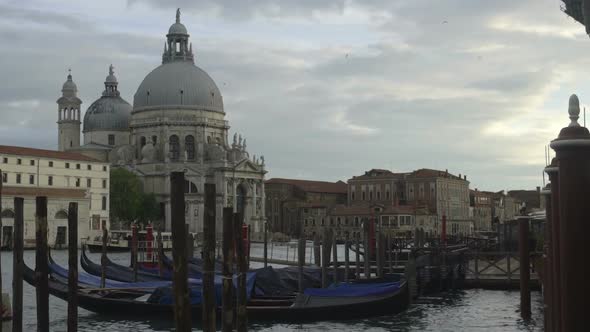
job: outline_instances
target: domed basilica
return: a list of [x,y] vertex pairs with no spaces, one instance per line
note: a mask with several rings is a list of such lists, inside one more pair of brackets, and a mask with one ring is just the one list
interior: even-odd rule
[[80,144],[80,107],[82,102],[77,96],[77,88],[70,73],[62,89],[62,96],[58,100],[58,140],[59,150],[76,151],[99,160],[107,161],[115,167],[124,167],[137,174],[143,182],[144,191],[155,193],[165,211],[166,230],[170,230],[170,172],[185,171],[186,220],[191,232],[201,232],[203,227],[204,207],[204,183],[215,183],[217,192],[217,231],[221,230],[223,207],[233,207],[235,211],[243,211],[246,223],[252,225],[254,234],[262,232],[265,219],[264,210],[264,157],[250,157],[247,151],[246,140],[235,132],[231,143],[228,138],[230,125],[226,120],[221,92],[211,77],[194,64],[194,56],[186,27],[180,21],[180,11],[177,11],[175,23],[169,28],[162,58],[162,64],[150,72],[140,84],[135,94],[132,106],[120,96],[113,66],[109,67],[102,96],[89,106],[83,118],[83,145]]

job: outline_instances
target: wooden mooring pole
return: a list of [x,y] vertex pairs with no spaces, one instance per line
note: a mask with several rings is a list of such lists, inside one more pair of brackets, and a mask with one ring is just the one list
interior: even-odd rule
[[234,323],[234,302],[233,282],[234,250],[235,237],[234,232],[235,228],[233,224],[233,207],[228,207],[223,209],[223,241],[222,246],[223,250],[223,287],[222,310],[222,332],[229,332],[233,331]]
[[132,227],[132,252],[133,258],[132,262],[133,272],[133,278],[134,282],[138,282],[138,241],[139,243],[138,234],[138,226],[135,222]]
[[216,215],[216,189],[215,184],[207,183],[205,186],[205,218],[203,230],[203,259],[202,294],[203,298],[202,307],[202,317],[203,331],[208,332],[212,332],[216,331],[216,311],[215,288],[214,284],[215,268],[216,229],[215,231]]
[[321,253],[320,249],[321,247],[320,245],[319,234],[316,234],[314,238],[313,248],[314,254],[314,264],[319,267],[321,266]]
[[355,265],[356,263],[355,272],[355,279],[358,280],[360,279],[360,271],[361,267],[360,260],[360,236],[357,234],[355,237],[355,245],[356,249],[355,256]]
[[[174,314],[176,331],[181,332],[186,332],[191,331],[191,323],[189,293],[188,282],[188,267],[186,246],[185,209],[184,186],[184,172],[172,172],[170,176],[171,182],[170,194],[173,261],[173,268],[174,272],[173,281],[173,289],[175,298],[174,305]],[[203,327],[203,331],[215,331],[215,329],[211,330],[207,330],[204,322]],[[205,272],[203,278],[203,287],[205,287]],[[205,301],[203,301],[203,309],[205,306]]]
[[[2,200],[3,182],[4,181],[0,180],[0,249],[2,246],[2,241],[3,233],[2,231],[3,227],[2,220],[1,211],[3,211],[2,204]],[[0,257],[0,305],[2,305],[2,292],[3,286],[2,273],[1,254]],[[3,332],[3,325],[0,321],[0,332]],[[3,175],[1,168],[0,170],[0,178],[3,178],[2,173]]]
[[303,276],[305,260],[305,256],[306,242],[305,237],[301,236],[298,241],[298,290],[299,294],[303,294],[304,289]]
[[526,320],[531,319],[531,305],[530,282],[530,266],[529,233],[529,217],[518,217],[519,225],[519,232],[520,240],[519,238],[520,258],[520,309],[521,317]]
[[13,293],[13,301],[12,308],[13,312],[12,321],[12,332],[22,332],[23,322],[23,274],[24,264],[23,260],[24,234],[24,220],[23,209],[24,199],[20,197],[14,197],[14,204],[15,213],[14,226],[14,232],[13,241],[14,245],[13,252],[13,279],[12,283]]
[[68,297],[67,332],[76,332],[78,323],[78,286],[77,288],[78,280],[78,203],[70,202],[68,208]]
[[47,197],[41,196],[36,198],[36,212],[35,216],[36,234],[36,259],[35,274],[37,306],[37,331],[42,332],[49,332],[49,297],[48,272],[47,233]]
[[333,233],[333,271],[334,275],[333,280],[334,284],[338,284],[339,280],[338,275],[338,261],[337,242],[337,238],[336,234]]
[[371,277],[371,269],[370,271],[371,266],[370,265],[372,257],[371,256],[371,246],[369,238],[369,231],[368,220],[365,220],[364,225],[364,270],[365,278],[368,279]]
[[158,231],[156,239],[157,243],[157,248],[158,252],[157,252],[159,276],[162,277],[164,276],[164,269],[163,260],[164,248],[162,247],[163,243],[162,238],[162,223],[158,223]]
[[322,248],[321,271],[322,288],[328,287],[328,263],[330,259],[330,252],[331,240],[329,237],[331,231],[327,228],[323,228]]
[[107,253],[107,243],[108,233],[106,227],[103,223],[102,228],[103,232],[102,236],[101,265],[101,288],[105,288],[106,284],[106,275]]
[[239,270],[238,277],[237,300],[236,328],[238,332],[247,332],[247,322],[248,324],[246,306],[247,299],[246,286],[246,280],[248,265],[246,258],[246,253],[244,241],[242,237],[242,232],[243,216],[241,212],[234,213],[234,220],[236,248],[237,264]]
[[552,322],[551,327],[546,330],[555,332],[559,331],[561,324],[561,304],[560,300],[561,296],[560,281],[561,280],[560,273],[560,223],[559,190],[559,183],[557,159],[553,158],[551,164],[545,168],[551,184],[550,189],[550,201],[551,209],[546,211],[548,219],[551,219],[550,230],[550,245],[548,249],[551,255],[552,261],[550,274],[552,281],[552,292],[550,306]]
[[350,267],[350,259],[349,255],[350,245],[349,237],[347,234],[346,237],[344,245],[344,258],[345,262],[344,269],[344,282],[348,283],[349,281]]
[[542,189],[541,194],[545,197],[546,211],[546,221],[544,229],[543,258],[543,293],[544,331],[551,332],[553,331],[553,309],[552,305],[553,299],[553,293],[552,262],[553,262],[551,250],[551,236],[552,218],[551,197],[550,184],[546,184],[548,185]]
[[264,249],[263,247],[264,253],[263,251],[264,259],[264,267],[266,268],[268,265],[268,224],[266,221],[264,224],[264,230],[263,234],[264,238]]

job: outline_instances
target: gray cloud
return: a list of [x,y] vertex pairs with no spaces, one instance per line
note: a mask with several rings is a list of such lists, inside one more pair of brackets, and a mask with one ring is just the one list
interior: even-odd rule
[[[182,7],[197,55],[197,64],[210,74],[221,89],[232,131],[238,131],[248,138],[251,154],[264,154],[272,176],[343,180],[375,167],[406,171],[422,167],[438,168],[468,175],[474,188],[495,190],[534,186],[540,183],[542,145],[558,133],[550,130],[564,109],[555,107],[568,101],[559,89],[562,84],[568,89],[584,83],[589,60],[575,54],[584,54],[588,42],[586,36],[572,37],[567,34],[547,33],[547,26],[566,31],[582,27],[569,22],[553,5],[537,1],[447,1],[443,2],[377,1],[187,1],[175,2],[128,0],[126,26],[144,20],[143,12],[170,22],[172,6]],[[147,73],[159,64],[161,50],[166,31],[156,34],[129,29],[105,30],[101,17],[92,18],[93,24],[83,23],[72,13],[47,12],[40,9],[3,5],[0,9],[0,43],[11,46],[0,48],[0,71],[11,80],[0,89],[0,143],[55,148],[56,134],[56,98],[70,66],[86,108],[100,95],[108,64],[114,63],[124,98],[131,102],[136,88]],[[294,33],[277,40],[257,39],[256,30],[239,35],[207,33],[220,25],[229,24],[236,29],[250,29],[249,22],[256,21],[269,30],[276,24],[296,30],[303,25],[334,33],[329,24],[321,22],[319,12],[342,20],[342,35],[356,29],[360,22],[368,40],[364,43],[355,41],[332,42]],[[346,26],[346,15],[358,17],[354,25]],[[216,23],[200,23],[202,15]]]

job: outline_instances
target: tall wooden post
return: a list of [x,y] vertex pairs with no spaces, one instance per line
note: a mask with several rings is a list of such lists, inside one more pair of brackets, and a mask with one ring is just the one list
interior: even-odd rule
[[389,273],[394,273],[392,259],[392,253],[391,238],[391,234],[388,234],[387,237],[387,251],[388,259]]
[[320,247],[321,249],[320,243],[319,236],[317,233],[314,238],[313,248],[314,254],[314,262],[316,266],[320,267],[321,265],[321,254]]
[[371,244],[369,238],[369,229],[368,220],[365,220],[364,225],[363,223],[364,235],[364,270],[365,278],[370,279],[371,275],[371,253]]
[[355,279],[358,280],[360,279],[360,271],[361,267],[360,262],[360,241],[359,236],[358,234],[355,238],[355,244],[356,248],[355,257],[355,265],[356,263],[355,272]]
[[303,280],[303,273],[304,271],[305,257],[306,241],[302,234],[298,241],[298,288],[299,294],[303,294],[304,289]]
[[266,221],[264,224],[264,253],[263,251],[264,259],[264,267],[266,268],[268,265],[268,224]]
[[222,331],[227,332],[233,331],[234,321],[234,306],[233,285],[234,245],[235,241],[233,219],[233,207],[228,207],[223,209],[223,241],[222,245],[223,251],[223,288],[222,311]]
[[521,317],[526,320],[530,319],[531,315],[530,280],[530,268],[529,235],[529,217],[519,217],[519,232],[520,240],[519,238],[520,258],[520,309]]
[[560,282],[561,278],[560,273],[560,223],[559,188],[559,183],[557,158],[553,158],[552,162],[545,170],[548,174],[551,185],[551,198],[550,202],[551,206],[551,211],[547,210],[547,219],[551,218],[550,233],[551,241],[549,249],[552,259],[552,268],[550,272],[552,280],[552,288],[553,292],[551,297],[552,327],[549,331],[557,332],[561,327],[561,295]]
[[14,230],[13,269],[13,280],[12,284],[13,292],[13,303],[12,308],[13,312],[12,321],[12,332],[22,332],[23,318],[23,274],[24,264],[23,260],[24,234],[24,220],[23,209],[24,199],[20,197],[14,197],[14,204],[15,213],[14,226]]
[[78,294],[77,290],[78,276],[78,203],[70,202],[68,208],[68,303],[67,332],[77,332],[78,314]]
[[[2,204],[2,198],[3,182],[4,181],[0,180],[0,249],[2,247],[3,229],[1,211],[3,211]],[[1,255],[0,258],[0,304],[2,304],[2,299],[1,301],[3,285],[1,266],[2,268],[1,259]],[[4,331],[3,330],[3,325],[0,321],[0,332]],[[0,168],[0,179],[2,178],[2,171]]]
[[334,276],[333,280],[335,284],[338,284],[339,281],[338,276],[338,262],[337,243],[337,238],[336,234],[333,234],[333,266]]
[[47,197],[40,196],[42,197],[36,197],[36,212],[35,216],[36,222],[36,259],[35,276],[36,288],[37,310],[37,330],[49,332],[49,299],[48,272],[47,233]]
[[344,256],[345,261],[344,272],[344,282],[349,282],[350,264],[350,259],[349,255],[350,245],[349,237],[347,234],[346,237],[344,245]]
[[216,331],[216,320],[215,316],[216,310],[214,280],[215,258],[216,236],[215,224],[216,222],[216,189],[215,184],[209,183],[205,185],[205,218],[203,230],[203,274],[202,278],[203,292],[202,317],[203,327],[203,331],[210,332]]
[[[173,267],[174,271],[173,282],[173,288],[175,296],[174,314],[176,331],[183,332],[191,331],[190,303],[189,299],[188,276],[188,265],[186,255],[186,239],[185,216],[184,179],[184,172],[172,172],[170,175],[171,184],[170,195],[173,257]],[[204,322],[203,327],[204,331],[213,331],[215,330],[206,329],[207,327]],[[203,286],[205,282],[205,278],[203,275]],[[203,308],[205,303],[203,300]]]
[[248,268],[248,264],[246,258],[246,252],[243,238],[242,237],[242,233],[243,215],[240,213],[234,213],[234,221],[236,245],[236,249],[237,263],[239,271],[238,277],[237,302],[236,326],[238,332],[247,332],[247,317],[246,304],[247,300],[246,287],[246,277]]
[[376,275],[379,279],[383,277],[383,268],[382,249],[383,244],[381,231],[376,232],[376,262],[377,268]]
[[101,288],[105,288],[106,282],[106,275],[107,253],[107,245],[108,233],[106,228],[104,224],[102,226],[103,232],[102,236],[101,265]]
[[580,126],[577,121],[580,110],[578,96],[572,95],[569,101],[569,115],[571,122],[569,126],[562,129],[557,139],[551,141],[551,146],[556,152],[559,168],[558,174],[559,212],[559,261],[561,313],[561,327],[558,331],[582,331],[587,329],[587,310],[585,310],[587,300],[590,296],[590,286],[587,281],[587,266],[579,256],[587,250],[587,237],[590,232],[590,225],[588,221],[590,217],[590,205],[587,200],[590,195],[590,133],[587,128]]
[[545,197],[546,211],[546,219],[544,231],[543,258],[543,293],[544,331],[550,332],[553,331],[553,309],[552,304],[553,300],[552,298],[554,290],[553,291],[552,268],[551,239],[551,235],[550,231],[552,223],[551,192],[550,190],[551,184],[547,184],[547,186],[542,189],[541,194]]
[[321,278],[322,282],[322,288],[328,287],[328,264],[330,256],[330,249],[331,245],[330,232],[328,228],[324,228],[323,231],[322,247],[322,251],[321,270],[322,274]]
[[137,225],[135,222],[132,227],[132,252],[133,258],[132,262],[133,274],[133,278],[134,282],[138,282],[138,241],[139,243],[138,234],[138,230]]
[[163,254],[164,252],[162,237],[162,224],[161,222],[158,226],[158,231],[156,239],[157,243],[158,253],[157,251],[159,276],[161,277],[165,276],[164,275]]

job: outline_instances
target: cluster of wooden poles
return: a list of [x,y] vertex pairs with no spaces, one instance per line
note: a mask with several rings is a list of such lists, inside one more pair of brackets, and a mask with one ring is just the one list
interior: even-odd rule
[[550,183],[544,190],[546,197],[546,229],[544,247],[544,275],[543,279],[545,315],[545,331],[557,332],[588,331],[587,314],[587,303],[590,296],[590,283],[587,278],[588,260],[584,258],[588,249],[587,238],[590,231],[590,204],[587,200],[590,196],[590,133],[587,128],[580,126],[577,121],[580,110],[578,97],[571,95],[569,102],[569,115],[571,122],[569,126],[562,129],[557,139],[551,141],[551,148],[556,151],[555,157],[544,170],[549,176]]

